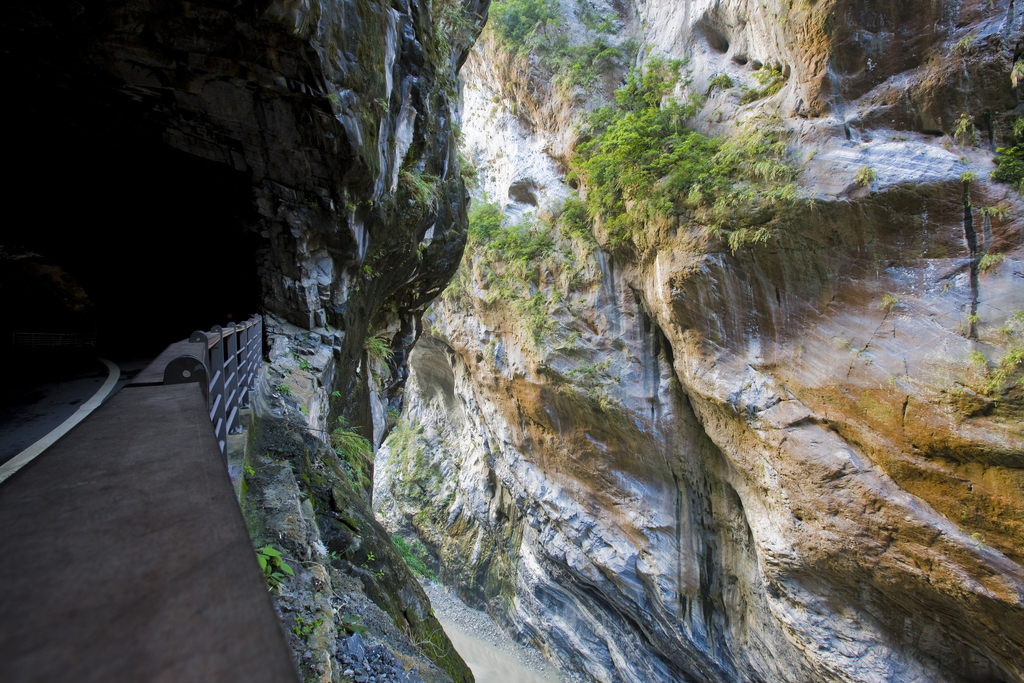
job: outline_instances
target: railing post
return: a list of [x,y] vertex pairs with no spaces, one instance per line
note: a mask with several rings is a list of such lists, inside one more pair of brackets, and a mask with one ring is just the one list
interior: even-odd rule
[[[259,370],[262,364],[262,317],[257,315],[240,325],[231,324],[227,331],[216,325],[210,332],[196,331],[188,338],[191,343],[202,343],[206,350],[202,361],[205,366],[204,376],[200,381],[204,384],[211,423],[222,454],[226,454],[226,442],[228,433],[242,433],[238,410],[251,407],[251,396],[255,388]],[[202,370],[195,365],[188,365],[187,356],[183,356],[170,363],[171,375],[165,370],[165,383],[178,383],[190,381],[190,376]]]
[[192,333],[189,338],[189,343],[201,343],[203,346],[202,360],[205,370],[205,376],[203,379],[202,388],[207,404],[208,409],[211,404],[211,397],[210,395],[212,374],[210,360],[210,343],[208,334],[200,329]]
[[238,418],[238,400],[239,396],[238,385],[238,359],[237,355],[238,347],[237,325],[231,322],[228,327],[225,351],[225,404],[227,432],[231,434],[242,433]]
[[225,363],[223,329],[219,326],[213,326],[212,333],[217,337],[217,341],[209,350],[209,363],[211,376],[210,385],[210,418],[214,428],[215,436],[218,441],[222,454],[226,453],[226,439],[227,435],[225,389]]
[[[203,359],[190,355],[179,356],[168,363],[164,370],[163,385],[169,385],[192,383],[199,383],[205,399],[209,406],[209,385],[206,361],[206,353],[203,353]],[[190,341],[194,341],[195,333]],[[202,335],[204,342],[206,337]]]
[[249,354],[251,371],[249,379],[249,390],[254,392],[258,378],[259,370],[262,366],[262,317],[257,314],[254,318],[254,325],[249,336],[250,342]]
[[251,327],[251,321],[245,321],[242,325],[238,326],[236,333],[238,337],[238,348],[237,352],[238,364],[238,392],[239,392],[237,404],[241,410],[248,407],[248,393],[250,365],[248,355],[248,338]]

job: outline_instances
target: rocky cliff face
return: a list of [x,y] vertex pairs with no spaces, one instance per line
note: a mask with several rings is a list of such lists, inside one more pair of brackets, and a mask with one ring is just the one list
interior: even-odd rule
[[[600,681],[1022,681],[1024,620],[1024,436],[1020,351],[1024,332],[1024,202],[1012,187],[989,179],[994,149],[1012,145],[1012,121],[1023,113],[1010,71],[1022,48],[1022,7],[1011,2],[777,3],[658,1],[634,4],[569,3],[518,52],[498,22],[510,4],[492,7],[492,34],[468,63],[464,128],[488,198],[499,202],[505,224],[482,212],[461,274],[428,317],[429,329],[414,353],[404,418],[378,455],[375,505],[391,526],[422,538],[459,592],[572,668]],[[699,201],[645,214],[624,233],[607,210],[593,209],[599,180],[580,165],[579,112],[608,100],[630,62],[629,37],[647,65],[657,55],[687,60],[670,96],[689,103],[688,127],[741,140],[758,130],[784,142],[795,200],[751,223],[736,212],[722,223]],[[557,62],[559,35],[575,46],[618,47],[619,56],[588,80]],[[591,210],[582,212],[562,174],[571,165]],[[645,199],[620,188],[629,217]]]
[[[177,296],[148,299],[156,317],[180,316],[182,326],[205,325],[188,314],[210,300],[222,312],[243,281],[219,277],[245,262],[244,277],[258,282],[271,360],[256,396],[250,446],[244,459],[231,464],[256,545],[274,544],[296,576],[279,573],[278,606],[305,680],[347,681],[344,636],[357,632],[387,645],[419,675],[401,680],[472,681],[472,675],[442,632],[423,593],[368,507],[373,446],[390,426],[384,406],[397,407],[407,353],[419,334],[422,311],[455,273],[465,244],[467,195],[461,175],[455,132],[457,73],[486,18],[488,2],[338,0],[176,3],[123,0],[111,3],[15,3],[3,18],[4,64],[24,102],[17,110],[17,157],[29,170],[22,182],[30,201],[44,188],[66,187],[68,195],[102,205],[89,195],[105,184],[127,195],[171,175],[193,175],[212,185],[206,206],[170,191],[126,218],[131,227],[115,237],[107,224],[131,195],[109,202],[95,217],[94,242],[136,241],[150,216],[178,203],[190,206],[182,221],[204,225],[204,235],[178,224],[145,250],[170,254],[172,273],[154,270],[119,286],[155,292],[178,288]],[[97,177],[56,182],[69,149],[86,155]],[[55,244],[81,229],[54,228],[64,213],[41,227]],[[123,188],[111,181],[124,175],[141,179]],[[98,260],[90,267],[115,270],[118,264]],[[146,262],[148,251],[134,251],[132,261]],[[132,168],[110,170],[128,158]],[[176,174],[153,169],[170,163]],[[79,182],[90,190],[74,194]]]

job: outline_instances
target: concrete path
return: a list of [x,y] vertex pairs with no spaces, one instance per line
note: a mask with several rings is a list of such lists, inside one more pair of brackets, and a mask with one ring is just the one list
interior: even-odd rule
[[[109,370],[101,361],[90,354],[71,357],[48,357],[40,355],[19,358],[20,367],[14,369],[12,385],[0,394],[0,466],[43,438],[80,409],[82,405],[100,389],[109,375]],[[120,368],[120,377],[108,396],[117,392],[152,362],[152,358],[135,359],[118,357],[111,360]]]

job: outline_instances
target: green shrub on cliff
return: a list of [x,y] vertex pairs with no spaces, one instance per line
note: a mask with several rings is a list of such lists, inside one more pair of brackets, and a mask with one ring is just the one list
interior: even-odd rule
[[460,0],[434,0],[430,7],[434,23],[431,50],[431,42],[427,42],[426,46],[432,55],[434,63],[440,66],[436,73],[440,89],[453,99],[457,97],[458,81],[455,70],[450,70],[444,66],[452,63],[453,57],[463,50],[471,46],[476,36],[476,23],[481,17],[475,14],[470,15]]
[[372,446],[367,439],[359,435],[357,427],[350,427],[345,419],[339,416],[337,420],[337,427],[330,435],[330,442],[337,455],[341,457],[347,467],[346,471],[353,486],[367,492],[372,489],[370,477],[372,473],[373,457]]
[[877,178],[877,173],[871,166],[865,166],[856,172],[854,179],[856,184],[865,187],[870,186]]
[[503,217],[500,206],[495,202],[485,201],[473,201],[468,213],[468,238],[471,246],[486,243],[501,228]]
[[1008,148],[998,148],[995,160],[997,167],[990,175],[993,180],[1010,184],[1019,192],[1024,193],[1024,118],[1018,118],[1015,122],[1013,128],[1013,134],[1015,146]]
[[[449,301],[464,294],[472,271],[478,272],[483,290],[487,291],[483,298],[487,305],[502,301],[519,314],[519,321],[538,344],[552,328],[549,304],[559,302],[561,294],[556,291],[550,300],[539,287],[541,263],[555,254],[555,243],[551,233],[551,226],[531,213],[515,224],[506,225],[498,203],[484,201],[475,203],[469,212],[469,223],[467,253],[468,268],[463,269],[464,275],[446,290],[445,297]],[[574,219],[580,219],[579,205],[570,205]],[[572,229],[584,229],[574,223]]]
[[[539,64],[553,75],[555,84],[568,88],[592,86],[600,77],[623,62],[623,52],[600,36],[578,43],[572,43],[565,32],[558,30],[565,23],[557,0],[505,0],[491,5],[488,23],[500,47],[521,56],[536,55]],[[591,29],[599,33],[610,33],[616,16],[609,14]]]
[[557,220],[559,226],[563,233],[579,240],[587,247],[596,246],[596,242],[592,230],[592,221],[586,201],[574,193],[563,204],[562,211]]
[[[1008,347],[996,366],[986,371],[984,391],[991,396],[998,395],[1024,364],[1024,311],[1016,311],[1007,322],[1006,326],[999,330],[1008,339]],[[1024,376],[1020,376],[1017,383],[1024,388]]]
[[364,341],[364,346],[367,356],[367,363],[370,383],[380,389],[390,374],[390,366],[394,353],[387,336],[382,334],[377,336],[369,336]]
[[417,202],[424,205],[429,205],[433,203],[437,190],[438,178],[429,174],[413,172],[402,170],[399,175],[399,184],[407,191],[409,196]]
[[539,290],[530,297],[517,299],[512,302],[512,307],[519,312],[527,329],[531,334],[535,343],[541,344],[546,336],[551,330],[553,326],[552,316],[549,311],[549,301],[542,290]]
[[747,104],[776,94],[785,86],[786,80],[781,71],[765,67],[754,73],[754,78],[761,84],[761,88],[756,88],[745,91],[741,97],[741,104]]
[[388,437],[387,444],[393,457],[406,468],[415,468],[419,466],[419,462],[423,457],[425,452],[420,440],[423,431],[423,427],[404,418],[397,422]]
[[709,91],[713,89],[718,89],[723,91],[728,90],[734,87],[734,83],[727,73],[721,73],[710,80],[708,86]]
[[599,37],[591,41],[575,45],[570,44],[566,35],[560,34],[550,45],[543,55],[544,65],[555,74],[555,82],[564,87],[589,87],[598,81],[599,76],[617,67],[622,61],[623,55],[619,49],[607,43],[603,38]]
[[504,218],[498,203],[484,202],[475,202],[469,213],[469,248],[475,259],[486,264],[504,264],[517,277],[525,276],[533,262],[548,252],[553,246],[552,238],[548,233],[548,227],[533,217],[528,217],[516,224],[504,225]]
[[654,218],[686,214],[718,236],[728,235],[730,246],[734,249],[751,242],[763,242],[771,234],[768,225],[780,209],[795,203],[794,170],[789,164],[787,146],[780,130],[770,121],[758,121],[729,138],[710,138],[687,128],[683,122],[696,112],[696,102],[683,104],[669,96],[678,83],[682,62],[651,58],[643,71],[631,70],[625,85],[615,93],[615,102],[592,112],[573,162],[574,172],[587,186],[591,214],[600,215],[613,248],[634,240]]
[[561,24],[562,20],[557,0],[507,0],[490,5],[489,22],[499,40],[508,48],[525,53],[536,47],[539,43],[544,31],[550,26],[555,27]]
[[364,342],[364,348],[367,353],[368,359],[371,365],[385,363],[389,363],[393,357],[393,351],[386,335],[382,334],[377,336],[367,336]]
[[399,553],[410,569],[416,574],[433,581],[435,576],[432,571],[426,564],[423,559],[426,554],[426,550],[419,541],[415,541],[411,544],[403,537],[396,534],[391,537]]
[[269,589],[273,590],[281,587],[288,576],[294,576],[294,572],[290,566],[283,560],[281,552],[276,549],[273,545],[267,545],[262,548],[255,549],[258,561]]

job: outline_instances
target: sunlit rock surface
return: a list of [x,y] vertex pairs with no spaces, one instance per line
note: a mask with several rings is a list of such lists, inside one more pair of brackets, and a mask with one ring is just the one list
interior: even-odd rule
[[[597,226],[605,253],[564,234],[524,277],[531,292],[543,293],[550,327],[538,334],[521,310],[494,297],[495,280],[469,259],[460,289],[435,304],[412,360],[403,421],[378,454],[375,505],[392,528],[421,538],[439,560],[438,571],[463,595],[568,667],[602,681],[1023,681],[1024,672],[1024,392],[1020,368],[991,390],[989,373],[1024,333],[1013,314],[1024,309],[1024,202],[1010,187],[989,181],[994,148],[1006,143],[1010,119],[1023,112],[1008,73],[1022,47],[1022,7],[1004,2],[780,3],[654,1],[618,7],[620,33],[647,45],[640,52],[689,59],[690,90],[710,95],[692,124],[712,134],[730,134],[738,123],[776,117],[789,136],[801,194],[809,202],[765,244],[736,250],[680,225],[653,225],[643,249],[612,249]],[[591,92],[560,100],[535,69],[522,89],[497,83],[517,57],[498,54],[486,38],[468,63],[466,148],[478,162],[485,189],[515,220],[531,210],[555,213],[569,189],[555,177],[571,151],[575,117],[608,94]],[[786,79],[778,93],[742,105],[739,89],[707,90],[711,77],[723,73],[752,89],[759,66],[776,68]],[[974,126],[973,140],[953,140],[955,122],[965,112]],[[876,173],[867,185],[855,179],[866,166]]]

